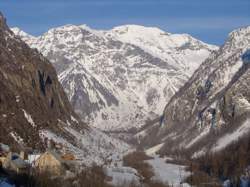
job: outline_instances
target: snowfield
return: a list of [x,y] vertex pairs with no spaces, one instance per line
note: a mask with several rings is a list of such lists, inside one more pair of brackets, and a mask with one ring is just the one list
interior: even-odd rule
[[160,181],[164,183],[167,183],[175,187],[181,187],[179,186],[189,187],[189,185],[185,183],[182,182],[184,179],[190,175],[191,174],[184,169],[186,168],[185,166],[181,166],[179,165],[166,163],[166,158],[160,158],[159,156],[155,155],[153,158],[153,159],[147,161],[153,168],[155,176],[154,175],[153,180]]

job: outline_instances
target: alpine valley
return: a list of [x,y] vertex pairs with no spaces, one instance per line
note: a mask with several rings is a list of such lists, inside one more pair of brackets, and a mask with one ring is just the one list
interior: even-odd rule
[[58,187],[197,187],[209,186],[216,187],[250,187],[250,40],[250,26],[234,29],[228,36],[224,44],[220,47],[205,43],[187,34],[172,34],[155,27],[147,27],[136,25],[122,25],[109,30],[96,30],[84,25],[66,25],[51,29],[39,36],[33,36],[18,28],[9,28],[4,17],[0,12],[0,185],[43,187],[51,186]]

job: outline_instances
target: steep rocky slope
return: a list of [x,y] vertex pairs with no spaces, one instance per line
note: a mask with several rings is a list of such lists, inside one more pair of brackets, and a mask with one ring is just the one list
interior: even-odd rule
[[145,131],[138,134],[138,136],[151,133],[158,136],[158,140],[153,143],[160,144],[159,150],[163,152],[167,150],[182,149],[190,150],[194,157],[209,150],[217,151],[225,147],[245,134],[249,133],[250,127],[249,116],[250,97],[249,93],[250,85],[250,63],[249,58],[250,38],[250,26],[233,31],[229,36],[227,41],[218,51],[213,53],[198,69],[190,79],[171,99],[165,108],[164,113],[158,124],[156,123]]
[[35,38],[16,28],[12,30],[33,48],[36,48],[50,60],[57,70],[59,79],[63,86],[76,112],[80,114],[81,118],[104,130],[124,130],[143,125],[148,118],[153,118],[163,112],[165,104],[171,97],[185,82],[199,65],[216,47],[205,44],[187,35],[173,35],[160,30],[156,28],[147,28],[140,26],[130,25],[118,27],[108,31],[97,31],[85,26],[66,25],[61,27],[52,29],[41,36]]
[[127,145],[117,140],[113,139],[102,133],[94,129],[90,128],[79,120],[79,118],[74,112],[61,85],[58,80],[57,75],[55,70],[48,60],[39,53],[36,49],[32,49],[11,31],[6,24],[6,21],[2,14],[0,14],[0,108],[0,142],[10,145],[17,149],[28,146],[34,149],[42,150],[49,146],[49,140],[53,140],[61,151],[69,151],[75,154],[78,159],[87,163],[94,161],[98,163],[102,162],[111,155],[120,153],[128,149]]
[[[74,113],[60,84],[56,76],[56,72],[50,63],[40,54],[35,50],[30,48],[13,34],[8,28],[2,15],[1,14],[0,37],[0,45],[1,49],[0,64],[0,86],[1,84],[0,101],[1,102],[0,109],[1,117],[0,115],[1,133],[0,140],[5,142],[9,140],[13,143],[18,139],[30,144],[36,144],[35,146],[41,145],[38,133],[38,130],[45,127],[52,128],[60,125],[59,120],[66,122],[69,121],[73,125],[77,125],[73,119],[79,119]],[[79,124],[83,130],[86,126],[83,124]],[[8,136],[8,140],[5,140],[6,136]]]

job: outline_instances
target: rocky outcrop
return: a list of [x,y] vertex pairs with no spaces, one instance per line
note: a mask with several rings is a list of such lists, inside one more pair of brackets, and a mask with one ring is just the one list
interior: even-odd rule
[[72,109],[70,104],[57,77],[55,69],[53,67],[46,58],[41,55],[37,50],[31,48],[17,37],[14,34],[8,27],[6,23],[6,20],[2,14],[0,14],[0,95],[0,141],[9,145],[28,146],[40,149],[46,147],[43,140],[39,133],[43,129],[49,129],[60,134],[64,133],[59,129],[63,123],[69,123],[76,128],[84,129],[86,125],[82,123]]

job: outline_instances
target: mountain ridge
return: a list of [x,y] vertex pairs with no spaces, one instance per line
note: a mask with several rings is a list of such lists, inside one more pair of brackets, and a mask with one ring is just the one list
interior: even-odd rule
[[[202,45],[194,39],[180,39],[184,44],[188,43],[184,48],[167,47],[173,51],[160,56],[158,55],[160,46],[160,43],[155,46],[157,53],[153,52],[152,48],[148,45],[149,50],[145,51],[139,44],[131,43],[118,39],[119,35],[114,36],[113,30],[109,31],[97,31],[85,26],[66,25],[58,28],[53,28],[35,40],[29,39],[15,29],[13,30],[17,34],[33,48],[37,48],[53,63],[57,70],[60,79],[69,98],[75,109],[84,121],[88,122],[103,130],[117,130],[122,129],[127,130],[134,127],[138,128],[143,125],[148,118],[153,118],[162,112],[164,103],[169,99],[188,78],[195,69],[216,47]],[[82,109],[84,105],[89,107],[87,112]],[[135,32],[135,35],[141,36],[141,32]],[[160,37],[156,32],[156,37],[152,36],[153,39]],[[187,62],[192,59],[193,65]],[[193,45],[198,48],[188,47]],[[159,31],[165,33],[164,31],[156,30]]]
[[[155,124],[152,130],[149,129],[145,136],[149,134],[153,131],[157,133],[160,140],[153,144],[162,144],[162,148],[158,150],[164,153],[168,147],[168,151],[182,149],[191,154],[191,156],[197,156],[213,150],[220,150],[216,147],[224,148],[244,135],[239,133],[236,137],[233,131],[238,132],[239,129],[243,129],[248,133],[249,119],[249,115],[248,104],[250,99],[248,94],[249,86],[249,62],[243,58],[247,53],[250,47],[250,27],[246,27],[235,30],[230,33],[226,42],[219,50],[215,52],[205,61],[200,66],[189,80],[171,99],[166,106],[160,124]],[[145,143],[151,140],[146,138]],[[229,138],[226,141],[225,137]]]

